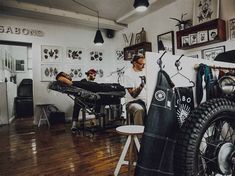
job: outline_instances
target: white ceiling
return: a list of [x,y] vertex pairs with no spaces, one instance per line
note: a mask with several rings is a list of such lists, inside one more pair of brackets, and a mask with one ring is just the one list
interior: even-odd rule
[[81,24],[87,26],[93,27],[97,27],[97,14],[95,11],[99,12],[100,20],[100,28],[106,28],[110,29],[119,30],[125,28],[127,24],[132,22],[136,20],[173,2],[177,0],[149,0],[150,5],[147,12],[142,13],[138,13],[135,11],[133,6],[134,0],[75,0],[93,10],[96,10],[94,11],[88,9],[76,3],[71,0],[0,0],[0,6],[1,14],[11,15],[18,16],[41,19],[46,20],[50,20],[68,23],[77,24]]

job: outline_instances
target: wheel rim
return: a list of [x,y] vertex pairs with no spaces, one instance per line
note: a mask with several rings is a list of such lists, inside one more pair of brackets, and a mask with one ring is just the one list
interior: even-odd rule
[[228,175],[235,176],[235,166],[234,168],[235,158],[235,119],[232,115],[217,115],[211,122],[207,123],[202,134],[198,144],[195,161],[195,168],[194,170],[197,176],[211,176]]

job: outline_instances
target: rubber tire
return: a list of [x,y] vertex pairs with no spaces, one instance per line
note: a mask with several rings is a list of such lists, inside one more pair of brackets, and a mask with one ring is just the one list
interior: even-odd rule
[[[223,113],[231,113],[235,114],[235,103],[227,99],[217,98],[219,99],[213,99],[202,104],[194,110],[193,110],[191,114],[187,120],[183,125],[177,137],[177,142],[175,150],[174,163],[175,176],[196,176],[195,170],[194,165],[195,167],[195,160],[197,153],[198,146],[200,145],[202,136],[207,129],[210,122]],[[232,118],[231,114],[228,116]]]

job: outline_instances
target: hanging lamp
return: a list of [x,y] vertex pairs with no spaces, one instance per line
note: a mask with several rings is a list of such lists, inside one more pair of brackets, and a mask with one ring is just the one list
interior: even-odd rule
[[149,5],[149,4],[148,0],[135,0],[134,3],[134,5],[133,5],[136,10],[136,11],[141,12],[142,12],[146,11]]
[[95,12],[97,14],[98,20],[98,27],[95,35],[94,42],[96,46],[101,46],[104,42],[101,32],[99,28],[99,11],[93,9],[83,4],[76,0],[74,0],[72,1],[90,10],[91,11]]
[[94,42],[96,46],[100,46],[103,45],[104,41],[100,30],[99,27],[99,12],[97,13],[98,15],[98,28],[95,35]]

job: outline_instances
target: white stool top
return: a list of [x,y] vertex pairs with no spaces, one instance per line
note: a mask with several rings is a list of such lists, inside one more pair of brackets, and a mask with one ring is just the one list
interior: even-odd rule
[[125,125],[123,126],[118,127],[117,126],[116,131],[122,134],[128,135],[135,134],[142,134],[144,131],[144,126],[138,125]]

